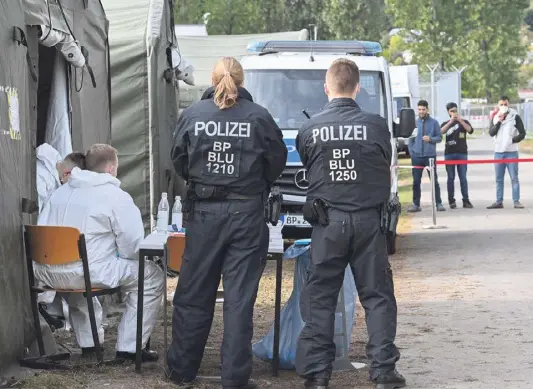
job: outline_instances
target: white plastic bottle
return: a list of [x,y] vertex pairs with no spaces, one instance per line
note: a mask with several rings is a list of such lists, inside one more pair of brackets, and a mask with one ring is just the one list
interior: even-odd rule
[[167,234],[168,230],[169,214],[169,204],[167,196],[167,193],[163,192],[161,200],[158,207],[156,230],[158,234]]
[[181,231],[182,227],[182,210],[181,197],[179,196],[175,196],[175,199],[174,204],[172,210],[172,225],[176,225],[178,229],[178,231]]

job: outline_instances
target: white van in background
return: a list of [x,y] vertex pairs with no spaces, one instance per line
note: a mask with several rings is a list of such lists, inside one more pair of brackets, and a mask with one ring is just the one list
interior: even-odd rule
[[[404,65],[400,66],[391,66],[389,69],[391,81],[392,96],[394,103],[394,108],[398,116],[402,108],[411,108],[415,110],[418,102],[421,99],[420,94],[419,72],[418,65]],[[408,140],[405,138],[398,138],[397,147],[398,152],[404,152],[409,155],[408,146]]]
[[393,103],[388,64],[383,57],[375,56],[382,50],[379,42],[343,41],[269,41],[251,43],[248,47],[248,51],[255,54],[244,57],[241,62],[245,72],[245,86],[256,102],[268,109],[282,131],[289,151],[286,168],[276,183],[280,188],[283,195],[283,201],[281,221],[283,225],[283,237],[290,240],[295,239],[309,238],[311,234],[311,226],[303,219],[302,210],[309,184],[306,171],[302,164],[295,146],[295,139],[299,129],[307,119],[303,111],[311,115],[318,113],[327,104],[327,97],[324,92],[324,84],[326,71],[334,60],[342,57],[352,59],[359,66],[361,90],[356,100],[363,109],[380,115],[387,119],[391,133],[391,143],[393,150],[393,157],[391,165],[391,190],[389,212],[391,222],[387,237],[389,254],[395,253],[396,228],[400,213],[398,193],[396,138],[395,134],[409,137],[414,128],[414,111],[405,109],[401,113],[401,122],[393,123],[398,115]]

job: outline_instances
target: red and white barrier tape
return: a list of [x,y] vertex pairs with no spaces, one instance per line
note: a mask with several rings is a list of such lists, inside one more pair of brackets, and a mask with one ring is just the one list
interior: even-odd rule
[[436,165],[453,165],[476,164],[491,164],[512,163],[533,162],[533,158],[515,158],[511,159],[489,159],[467,160],[440,160],[436,161]]

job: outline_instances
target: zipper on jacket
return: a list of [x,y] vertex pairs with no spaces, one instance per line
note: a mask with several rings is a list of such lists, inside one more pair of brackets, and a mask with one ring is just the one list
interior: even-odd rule
[[423,138],[425,135],[425,125],[426,119],[423,119],[422,122],[422,131],[421,148],[421,156],[424,157],[424,146],[425,140],[424,142]]

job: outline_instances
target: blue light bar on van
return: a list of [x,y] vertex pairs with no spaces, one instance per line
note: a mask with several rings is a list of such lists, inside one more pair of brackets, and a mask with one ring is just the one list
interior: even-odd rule
[[294,41],[259,41],[250,43],[247,47],[248,52],[264,54],[282,52],[304,52],[327,53],[357,54],[362,55],[375,55],[382,52],[382,48],[379,42],[350,40],[342,41],[330,41],[324,40],[320,41],[306,40],[296,40]]

